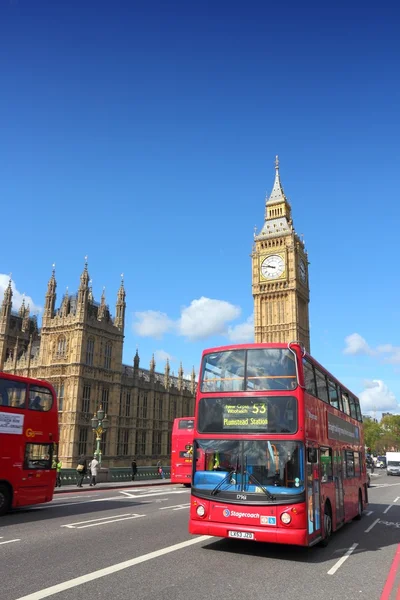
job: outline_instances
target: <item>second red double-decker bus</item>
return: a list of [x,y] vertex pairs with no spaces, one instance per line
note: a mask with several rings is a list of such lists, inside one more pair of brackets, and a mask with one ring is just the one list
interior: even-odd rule
[[191,486],[192,468],[193,440],[194,421],[194,417],[182,417],[174,419],[171,441],[171,483],[182,483],[187,487]]
[[319,543],[326,546],[333,531],[352,519],[360,518],[368,500],[367,482],[361,413],[358,399],[304,350],[299,342],[286,344],[250,344],[209,349],[203,352],[196,398],[194,444],[194,459],[189,528],[190,533],[307,546]]
[[56,397],[53,387],[44,381],[0,373],[0,516],[12,508],[52,501],[56,476],[55,462],[59,440],[58,423],[58,411]]

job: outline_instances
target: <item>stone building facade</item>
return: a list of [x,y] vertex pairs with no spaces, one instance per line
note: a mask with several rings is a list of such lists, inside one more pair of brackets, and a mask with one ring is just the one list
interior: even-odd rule
[[299,237],[294,228],[291,212],[291,207],[284,193],[280,178],[278,157],[276,157],[275,166],[276,171],[274,184],[270,196],[266,198],[264,224],[260,232],[254,235],[254,242],[252,256],[252,290],[254,301],[255,342],[280,342],[301,341],[309,353],[310,349],[309,310],[309,298],[308,257],[303,240]]
[[55,387],[58,399],[60,431],[60,445],[59,454],[65,467],[74,466],[80,454],[91,455],[95,448],[95,437],[90,423],[94,412],[102,406],[109,419],[109,427],[102,437],[101,447],[104,466],[128,466],[134,455],[140,465],[155,464],[155,460],[169,461],[171,445],[171,434],[173,418],[194,415],[195,373],[193,368],[190,381],[184,378],[182,363],[177,377],[170,374],[170,367],[167,360],[164,373],[157,373],[153,355],[149,370],[140,368],[140,358],[137,350],[132,367],[122,362],[126,305],[123,279],[118,290],[114,318],[110,313],[104,290],[99,303],[94,300],[86,263],[80,278],[79,292],[71,296],[67,291],[63,296],[60,307],[56,309],[56,281],[54,268],[48,283],[41,328],[24,302],[18,312],[13,311],[11,281],[5,292],[0,311],[0,371],[47,380]]

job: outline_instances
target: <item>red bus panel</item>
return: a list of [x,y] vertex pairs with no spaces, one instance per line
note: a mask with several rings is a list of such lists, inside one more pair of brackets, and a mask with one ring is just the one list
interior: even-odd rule
[[0,515],[12,508],[52,501],[56,478],[55,459],[57,455],[59,438],[58,427],[58,411],[56,395],[53,388],[48,382],[0,373]]
[[181,483],[187,486],[191,485],[192,469],[193,441],[194,421],[194,417],[181,417],[174,420],[172,432],[171,449],[171,483]]

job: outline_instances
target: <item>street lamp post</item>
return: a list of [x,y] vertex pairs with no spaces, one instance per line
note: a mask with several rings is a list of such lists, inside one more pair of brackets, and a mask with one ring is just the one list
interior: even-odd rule
[[95,454],[97,455],[100,466],[101,466],[102,453],[100,446],[102,436],[104,432],[108,429],[109,425],[109,421],[101,405],[100,407],[94,415],[91,421],[91,425],[93,430],[96,435],[96,449]]

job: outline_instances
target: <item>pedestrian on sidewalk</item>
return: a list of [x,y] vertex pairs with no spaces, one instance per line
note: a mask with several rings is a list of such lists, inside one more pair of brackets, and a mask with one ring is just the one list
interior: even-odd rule
[[83,487],[83,481],[85,476],[87,472],[87,463],[86,459],[84,455],[81,455],[76,469],[77,473],[77,487]]
[[54,487],[61,487],[61,477],[62,461],[59,459],[58,458],[56,465],[56,486]]
[[134,481],[137,473],[137,463],[134,457],[131,464],[132,472],[132,481]]
[[160,459],[157,463],[157,466],[158,472],[161,478],[164,479],[165,477],[165,476],[162,465]]
[[99,468],[99,462],[97,459],[97,455],[94,455],[94,457],[90,463],[89,466],[91,474],[91,477],[90,486],[95,486],[96,484],[96,478],[98,474]]

